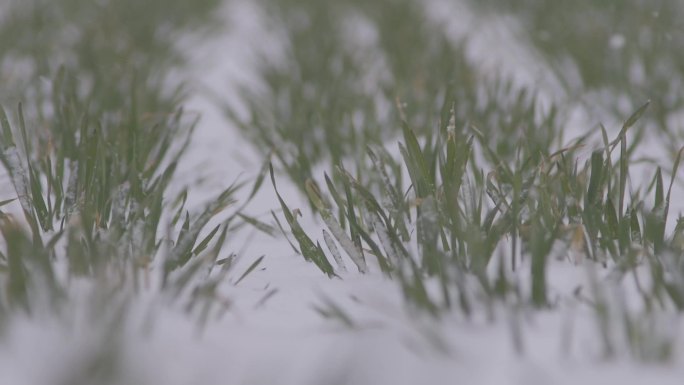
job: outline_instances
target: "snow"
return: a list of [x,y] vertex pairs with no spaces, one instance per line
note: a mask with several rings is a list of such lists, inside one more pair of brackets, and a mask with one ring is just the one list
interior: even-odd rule
[[[616,361],[603,361],[596,323],[590,308],[572,295],[579,284],[588,290],[587,267],[553,260],[548,273],[552,296],[561,303],[558,310],[549,312],[497,314],[494,321],[481,317],[468,321],[456,314],[437,320],[427,319],[404,306],[398,285],[372,270],[370,274],[341,273],[341,278],[329,279],[314,266],[293,253],[285,240],[254,232],[252,242],[245,241],[244,257],[221,290],[230,303],[230,309],[219,319],[211,319],[204,330],[199,330],[193,316],[185,313],[179,305],[158,295],[153,290],[132,300],[124,294],[119,300],[127,310],[121,330],[111,330],[90,311],[97,308],[96,295],[88,295],[88,285],[73,288],[78,294],[66,314],[47,318],[14,318],[8,340],[0,346],[0,384],[67,384],[75,378],[70,368],[76,368],[101,353],[108,335],[118,341],[119,372],[126,374],[113,384],[335,384],[451,384],[455,383],[540,385],[549,384],[680,384],[684,374],[684,364],[679,358],[669,365],[643,365],[621,355]],[[251,71],[258,50],[277,53],[278,37],[268,30],[258,8],[248,0],[230,2],[224,9],[227,28],[223,35],[204,42],[188,36],[188,43],[197,90],[187,107],[202,117],[186,162],[182,162],[178,182],[200,181],[190,198],[191,207],[198,207],[239,178],[249,179],[263,160],[222,116],[206,89],[230,102],[239,103],[235,85],[259,81]],[[470,59],[481,64],[484,72],[499,71],[542,89],[551,101],[564,97],[550,69],[540,68],[532,48],[519,41],[519,36],[500,30],[513,23],[507,19],[482,21],[463,3],[451,2],[455,10],[444,1],[434,14],[453,20],[455,39],[463,39],[474,24],[482,26],[469,43]],[[323,224],[313,221],[301,192],[284,178],[278,178],[279,191],[290,205],[304,209],[303,227],[318,235]],[[329,299],[349,313],[355,327],[347,327],[337,321],[324,319],[314,308],[324,306]],[[268,214],[277,201],[271,187],[264,187],[249,208],[256,215]],[[238,285],[233,282],[260,255],[266,256],[263,264]],[[512,330],[520,325],[522,354],[517,354]],[[507,51],[492,49],[492,42],[506,35]],[[240,240],[232,240],[235,251],[243,246]],[[681,338],[675,334],[676,346],[682,346]],[[520,61],[500,60],[516,56]]]

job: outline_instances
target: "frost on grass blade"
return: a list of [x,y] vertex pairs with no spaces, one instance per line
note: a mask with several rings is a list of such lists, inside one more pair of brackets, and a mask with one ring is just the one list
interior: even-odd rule
[[[209,222],[213,218],[228,206],[235,202],[232,197],[235,191],[242,186],[238,184],[234,184],[229,187],[213,202],[207,205],[205,209],[194,222],[190,225],[189,216],[186,215],[186,221],[183,226],[183,229],[175,246],[166,262],[166,271],[167,273],[188,263],[194,254],[196,255],[194,246],[201,232]],[[213,234],[217,234],[214,230]]]
[[17,149],[16,146],[13,145],[3,150],[3,159],[4,159],[18,198],[22,208],[27,215],[33,212],[29,192],[28,179]]
[[[76,159],[69,162],[69,177],[67,186],[67,190],[65,198],[65,214],[68,218],[74,211],[76,207],[78,181],[79,163]],[[126,193],[129,190],[125,190]]]
[[392,183],[390,178],[385,168],[385,165],[382,159],[375,154],[369,146],[367,149],[367,153],[372,162],[374,168],[381,178],[382,182],[382,186],[390,199],[394,213],[398,215],[406,211],[404,203],[400,195],[396,190]]
[[291,229],[293,235],[297,241],[300,247],[301,253],[305,260],[314,262],[318,268],[330,277],[335,276],[334,270],[320,246],[314,243],[306,234],[297,220],[294,213],[290,209],[282,198],[277,189],[273,168],[272,164],[269,164],[269,168],[271,180],[283,213]]
[[306,181],[305,188],[311,200],[319,211],[319,212],[325,223],[345,251],[350,257],[357,267],[360,273],[367,273],[367,264],[361,252],[354,243],[347,235],[340,225],[333,216],[328,205],[324,203],[322,198],[319,193],[317,188],[311,179]]
[[345,251],[350,257],[357,267],[360,273],[367,273],[367,266],[366,261],[352,241],[346,234],[337,221],[332,216],[328,210],[326,213],[321,212],[321,215],[326,225]]
[[340,271],[347,272],[347,270],[340,253],[332,238],[328,232],[322,229],[324,240],[334,259]]
[[31,204],[29,196],[29,186],[27,174],[24,168],[19,155],[18,150],[14,141],[10,124],[4,108],[0,107],[0,126],[3,130],[0,134],[0,159],[7,170],[20,202],[22,208],[26,214],[32,213]]

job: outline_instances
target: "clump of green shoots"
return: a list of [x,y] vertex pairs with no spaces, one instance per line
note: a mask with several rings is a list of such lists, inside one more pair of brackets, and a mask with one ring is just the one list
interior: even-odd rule
[[[186,208],[187,188],[174,197],[172,185],[178,183],[175,172],[188,146],[198,119],[181,108],[185,88],[175,87],[166,76],[181,60],[172,39],[174,34],[208,20],[208,12],[219,3],[214,0],[203,0],[190,6],[179,1],[161,2],[60,0],[13,4],[9,9],[11,16],[0,21],[0,53],[0,63],[30,63],[26,74],[0,73],[1,78],[12,79],[0,92],[0,167],[14,186],[15,196],[0,202],[0,322],[16,312],[34,315],[49,309],[60,311],[76,280],[90,282],[101,300],[94,307],[116,307],[144,291],[159,291],[205,321],[218,303],[222,309],[227,305],[217,288],[233,267],[234,254],[226,255],[224,244],[243,221],[242,206],[235,206],[235,194],[244,184],[235,182],[195,215]],[[31,39],[8,40],[5,36],[25,36],[29,28]],[[15,67],[3,65],[1,72]],[[253,187],[252,198],[260,183]]]

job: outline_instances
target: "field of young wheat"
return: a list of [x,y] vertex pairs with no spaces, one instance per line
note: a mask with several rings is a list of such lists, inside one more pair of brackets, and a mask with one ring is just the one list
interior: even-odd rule
[[489,384],[679,384],[684,373],[684,172],[680,168],[684,141],[684,5],[677,0],[550,1],[456,0],[0,0],[0,384],[447,384],[458,383]]

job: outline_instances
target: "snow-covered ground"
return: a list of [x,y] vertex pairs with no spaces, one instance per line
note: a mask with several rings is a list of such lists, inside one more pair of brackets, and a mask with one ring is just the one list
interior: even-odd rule
[[[294,254],[285,240],[247,231],[238,239],[233,239],[230,248],[243,249],[236,272],[244,271],[258,256],[267,256],[257,270],[236,286],[236,273],[221,288],[230,306],[222,318],[210,320],[203,330],[179,308],[153,295],[133,300],[120,334],[114,333],[120,344],[121,384],[407,384],[614,384],[680,384],[684,374],[684,361],[680,358],[665,366],[639,364],[624,356],[609,362],[601,360],[599,331],[592,311],[571,294],[579,286],[586,287],[587,267],[554,261],[549,270],[550,291],[560,304],[554,311],[497,316],[494,321],[479,319],[466,321],[456,315],[438,321],[416,314],[404,306],[398,286],[375,271],[365,276],[350,272],[339,279],[327,279],[316,267]],[[251,70],[256,50],[277,49],[277,38],[266,28],[258,7],[246,0],[225,6],[226,30],[209,41],[193,37],[187,39],[193,82],[198,87],[187,108],[202,115],[189,155],[179,171],[179,180],[203,180],[200,191],[191,197],[193,205],[200,204],[239,178],[250,179],[263,161],[224,117],[212,99],[217,96],[239,104],[235,85],[257,80]],[[0,384],[78,384],[68,369],[85,365],[106,337],[106,325],[92,321],[93,315],[87,314],[88,294],[84,294],[82,303],[74,299],[74,313],[59,319],[16,319],[7,341],[0,346]],[[494,66],[526,85],[533,85],[554,101],[563,96],[551,73],[543,68],[531,68],[533,48],[516,39],[515,23],[504,20],[481,19],[464,4],[434,0],[436,17],[453,20],[454,39],[469,38],[469,57],[489,72]],[[267,221],[277,201],[269,185],[260,192],[248,210]],[[325,308],[331,299],[351,316],[352,326],[322,317],[316,309]],[[298,190],[281,177],[278,189],[292,207],[307,207]],[[304,209],[303,225],[314,234],[320,227]],[[506,36],[506,51],[491,48],[499,39],[495,36]],[[521,329],[522,344],[515,343],[512,330]],[[673,333],[676,347],[684,347],[681,337]],[[501,55],[520,58],[516,61],[501,60]],[[479,28],[457,28],[466,22]]]

